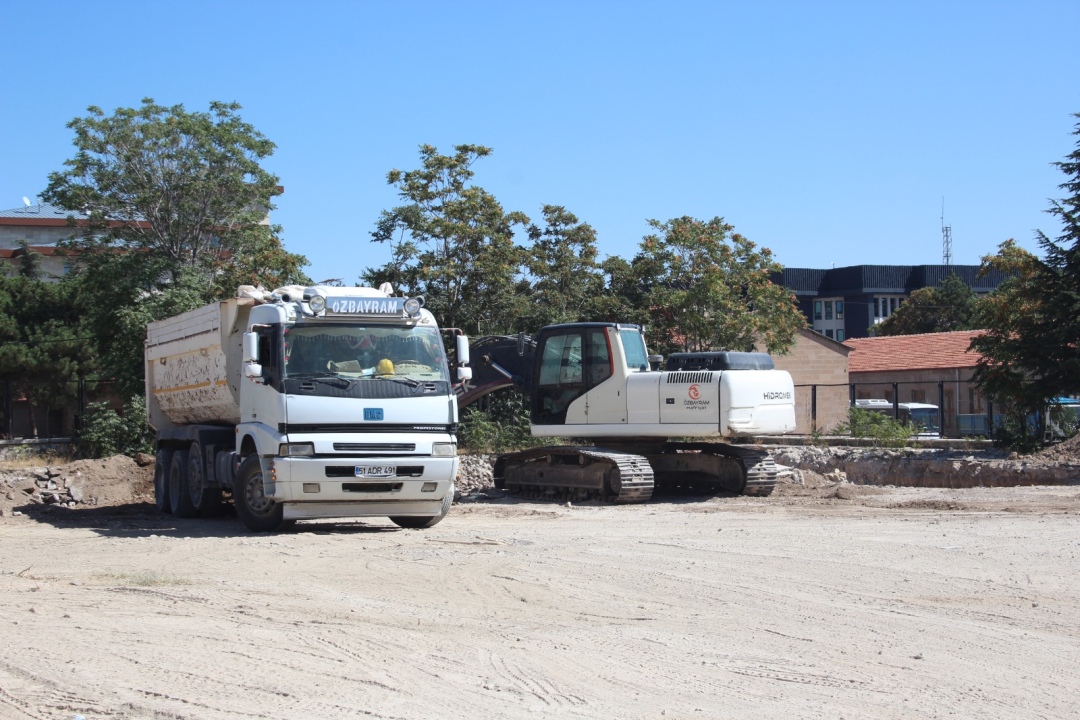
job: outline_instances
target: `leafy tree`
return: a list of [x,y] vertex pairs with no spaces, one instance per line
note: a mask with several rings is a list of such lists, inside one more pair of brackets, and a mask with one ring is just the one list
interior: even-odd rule
[[529,235],[532,240],[528,268],[533,280],[531,291],[532,309],[530,324],[533,330],[548,324],[592,320],[596,311],[596,300],[604,293],[604,277],[597,261],[596,234],[594,229],[561,206],[545,205],[542,210],[545,222],[544,229],[530,224]]
[[[983,259],[983,268],[1009,270],[1015,274],[991,298],[983,317],[986,333],[973,340],[972,349],[984,355],[976,367],[975,380],[988,396],[1005,403],[1017,417],[1017,427],[1028,427],[1019,418],[1043,408],[1050,398],[1075,393],[1080,387],[1080,144],[1063,162],[1054,163],[1068,178],[1059,186],[1070,194],[1063,200],[1052,200],[1047,212],[1062,221],[1063,232],[1055,241],[1039,230],[1037,238],[1046,258],[1041,259],[1017,247],[1012,240],[1002,243],[997,254]],[[1080,137],[1080,122],[1072,133]]]
[[[96,363],[88,331],[78,305],[77,287],[72,282],[48,282],[23,275],[0,277],[0,381],[8,381],[15,392],[27,399],[32,407],[56,408],[73,405],[77,395],[78,381],[95,375]],[[37,436],[38,430],[31,412],[32,435]]]
[[372,235],[373,242],[390,242],[392,261],[380,268],[366,269],[361,278],[370,285],[388,281],[409,295],[425,295],[427,306],[446,327],[461,327],[473,334],[495,334],[512,330],[514,319],[523,315],[528,301],[521,278],[527,253],[514,242],[515,227],[526,227],[530,221],[522,212],[506,212],[491,193],[469,183],[474,175],[472,165],[480,158],[490,155],[491,149],[476,145],[457,145],[453,156],[440,155],[433,145],[420,146],[421,168],[410,171],[391,170],[387,175],[387,183],[396,187],[405,204],[382,212]]
[[874,334],[881,336],[904,335],[978,329],[979,317],[979,297],[966,283],[954,274],[950,274],[939,286],[921,288],[913,292],[908,300],[904,302],[896,312],[874,328]]
[[134,395],[124,406],[122,414],[118,414],[105,402],[91,403],[88,407],[84,418],[80,441],[86,453],[91,457],[100,458],[120,454],[124,454],[132,457],[139,452],[152,453],[154,446],[154,434],[147,424],[145,418],[146,414],[145,401],[142,395]]
[[42,279],[43,271],[41,265],[41,255],[31,249],[27,240],[21,240],[18,244],[22,252],[19,259],[18,274],[26,278],[34,280],[38,280]]
[[647,264],[642,256],[636,257],[632,263],[619,256],[609,256],[600,265],[604,280],[604,289],[594,302],[596,318],[614,322],[626,322],[646,324],[650,317],[650,304],[648,300],[648,289],[652,279],[645,277],[643,266]]
[[262,224],[280,190],[277,177],[265,171],[259,163],[272,153],[275,145],[238,116],[239,104],[211,102],[209,112],[189,112],[181,105],[161,107],[147,97],[139,108],[120,108],[110,115],[91,105],[87,116],[70,121],[76,152],[64,171],[52,173],[44,198],[68,210],[84,213],[89,219],[64,247],[75,262],[79,306],[93,335],[104,372],[116,378],[126,396],[143,393],[143,344],[146,323],[234,294],[237,284],[274,286],[308,282],[301,270],[307,259],[284,250],[279,227]]
[[645,279],[655,345],[659,351],[688,350],[750,349],[758,339],[772,352],[785,353],[792,347],[797,330],[806,324],[789,290],[771,282],[769,275],[782,269],[767,248],[759,248],[718,217],[708,221],[683,216],[666,222],[648,221],[656,232],[645,237],[635,260],[638,277]]
[[146,252],[165,259],[166,267],[174,278],[183,266],[207,265],[241,255],[253,227],[258,226],[272,206],[271,199],[280,192],[277,177],[265,171],[258,163],[273,153],[275,145],[238,116],[239,104],[211,102],[209,112],[188,112],[181,104],[166,108],[145,97],[140,108],[120,108],[109,117],[98,107],[90,106],[86,117],[73,119],[67,126],[75,131],[76,156],[66,161],[67,170],[52,173],[43,198],[71,211],[81,211],[90,217],[76,248],[81,252],[108,249]]

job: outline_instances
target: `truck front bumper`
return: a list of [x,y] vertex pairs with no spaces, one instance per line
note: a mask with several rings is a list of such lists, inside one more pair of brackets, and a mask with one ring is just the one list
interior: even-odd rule
[[[388,516],[433,516],[439,514],[444,497],[452,491],[459,463],[456,457],[401,456],[392,458],[298,457],[277,457],[264,459],[264,493],[268,498],[285,504],[285,518],[294,518]],[[373,466],[392,468],[393,472],[384,477],[357,477],[354,468]]]

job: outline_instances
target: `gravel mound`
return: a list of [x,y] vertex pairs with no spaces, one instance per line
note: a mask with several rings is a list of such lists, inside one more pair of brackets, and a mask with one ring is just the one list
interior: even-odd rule
[[10,517],[23,505],[52,505],[61,507],[126,505],[153,501],[153,464],[141,464],[126,456],[119,455],[101,459],[76,461],[63,465],[22,468],[0,472],[0,517]]

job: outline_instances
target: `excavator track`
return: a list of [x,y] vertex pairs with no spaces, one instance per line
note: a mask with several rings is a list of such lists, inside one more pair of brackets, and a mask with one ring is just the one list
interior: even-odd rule
[[704,453],[732,458],[740,463],[744,480],[742,487],[738,492],[752,496],[769,496],[773,491],[777,483],[778,469],[773,456],[763,449],[720,443],[667,443],[664,450],[694,450]]
[[497,459],[494,468],[494,485],[516,496],[536,499],[577,500],[597,499],[619,503],[641,503],[651,499],[654,486],[653,471],[646,457],[627,452],[595,447],[556,446],[540,448],[504,455]]

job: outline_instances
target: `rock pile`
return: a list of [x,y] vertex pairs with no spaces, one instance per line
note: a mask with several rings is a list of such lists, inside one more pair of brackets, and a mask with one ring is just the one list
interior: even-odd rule
[[463,455],[459,457],[460,465],[455,483],[456,491],[456,501],[484,499],[496,495],[501,496],[502,492],[495,489],[493,483],[493,466],[496,455],[480,454],[476,455]]
[[9,507],[26,503],[67,506],[72,507],[84,501],[84,493],[80,486],[82,473],[78,471],[72,474],[67,473],[63,467],[51,467],[47,468],[33,468],[0,474],[0,488],[7,502],[0,506],[0,516],[18,513]]
[[22,508],[39,505],[53,507],[100,506],[123,505],[153,501],[152,456],[144,456],[141,462],[120,455],[98,460],[79,460],[65,465],[21,468],[0,471],[0,517],[11,517]]
[[911,449],[870,449],[864,448],[799,446],[770,448],[777,463],[794,468],[796,480],[813,486],[814,481],[850,482],[857,484],[944,488],[999,487],[1027,485],[1057,485],[1080,484],[1080,459],[1067,453],[1062,457],[1051,458],[1039,455],[1019,456],[992,451],[975,454],[943,450]]

